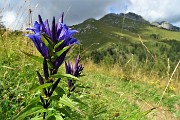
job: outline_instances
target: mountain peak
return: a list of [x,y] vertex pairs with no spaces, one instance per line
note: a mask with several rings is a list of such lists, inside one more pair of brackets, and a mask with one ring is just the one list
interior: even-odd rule
[[135,13],[131,12],[127,13],[119,13],[121,14],[110,13],[106,15],[102,18],[100,19],[108,19],[111,18],[109,19],[122,18],[129,19],[135,21],[146,23],[150,23],[147,21],[141,16]]
[[126,18],[136,21],[143,22],[149,22],[145,20],[142,16],[132,12],[131,12],[124,14],[125,13],[120,13],[124,15],[125,15]]

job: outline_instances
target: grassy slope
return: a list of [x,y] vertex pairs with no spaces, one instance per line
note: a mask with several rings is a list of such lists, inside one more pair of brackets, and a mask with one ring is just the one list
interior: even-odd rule
[[[83,90],[82,95],[81,93],[82,101],[88,106],[82,106],[81,109],[87,114],[83,118],[89,118],[98,120],[105,119],[132,120],[136,120],[140,119],[145,120],[149,119],[150,120],[160,119],[175,120],[179,119],[173,116],[179,116],[180,114],[179,108],[175,107],[175,105],[180,105],[180,94],[177,95],[170,91],[166,94],[159,108],[156,109],[146,116],[143,116],[147,111],[153,108],[158,106],[158,103],[163,91],[162,89],[159,89],[160,84],[156,81],[152,82],[153,81],[146,82],[140,81],[142,80],[137,81],[131,78],[125,76],[123,77],[121,72],[119,72],[116,67],[115,73],[112,72],[112,69],[108,70],[103,69],[102,67],[96,66],[90,62],[85,65],[85,76],[81,78],[83,85],[87,87],[87,88]],[[143,78],[143,75],[140,76]]]
[[[172,89],[165,95],[161,109],[157,109],[158,112],[154,112],[154,114],[161,114],[156,117],[152,115],[150,116],[142,116],[139,113],[145,114],[143,112],[150,109],[154,106],[156,106],[161,96],[163,91],[159,87],[162,83],[155,78],[154,81],[145,82],[139,79],[144,79],[141,73],[139,76],[141,77],[135,79],[129,74],[126,73],[122,74],[118,71],[122,71],[122,68],[114,69],[115,73],[112,73],[112,68],[109,72],[106,67],[100,67],[90,63],[85,63],[85,69],[84,74],[87,75],[81,78],[82,82],[81,83],[88,88],[83,89],[79,89],[81,92],[81,99],[86,105],[80,105],[80,107],[85,114],[85,116],[79,116],[77,113],[71,116],[79,120],[79,117],[83,119],[100,119],[98,120],[107,119],[137,119],[141,116],[143,120],[155,118],[158,119],[164,115],[166,116],[161,119],[167,118],[176,119],[174,116],[180,117],[180,113],[179,109],[180,103],[180,94],[175,94]],[[5,115],[3,117],[11,119],[12,115],[17,114],[19,110],[23,108],[29,100],[28,95],[29,97],[29,89],[34,85],[32,84],[37,84],[35,70],[41,70],[40,66],[36,63],[28,58],[27,58],[17,50],[22,49],[28,51],[26,52],[34,52],[34,48],[32,51],[27,47],[25,42],[24,37],[21,37],[12,34],[13,35],[7,35],[8,38],[0,39],[1,43],[4,42],[4,44],[0,44],[0,76],[1,80],[0,83],[1,95],[2,99],[0,101],[1,106],[4,106],[0,110],[1,115]],[[140,34],[144,41],[153,41],[155,40],[148,36],[152,33],[160,34],[166,38],[173,35],[172,39],[180,40],[179,33],[160,29],[155,27],[149,26],[142,28],[142,30],[139,29],[140,32],[130,32],[125,30],[119,29],[119,26],[113,26],[107,23],[101,21],[97,21],[92,23],[97,29],[90,29],[83,33],[80,32],[79,38],[84,47],[88,47],[92,44],[97,42],[101,45],[94,45],[93,44],[94,48],[98,48],[110,42],[125,44],[129,44],[129,42],[139,42],[138,35],[136,34]],[[78,26],[79,27],[83,28],[87,25],[84,23]],[[160,113],[159,111],[165,111],[167,110],[171,112]],[[150,81],[150,77],[146,76]],[[134,75],[138,75],[135,72]]]
[[[101,114],[97,114],[97,118],[101,119],[105,116],[110,119],[115,119],[114,114],[118,111],[119,114],[118,119],[123,119],[129,115],[133,115],[133,112],[142,111],[146,109],[143,109],[143,104],[145,107],[149,106],[151,107],[147,107],[151,110],[152,106],[157,106],[158,101],[161,96],[166,83],[167,82],[161,82],[162,79],[157,77],[152,78],[149,76],[145,81],[142,76],[144,72],[143,71],[140,73],[140,77],[135,79],[136,82],[132,81],[132,79],[128,78],[124,81],[120,73],[118,77],[109,77],[109,74],[104,73],[102,75],[102,71],[98,74],[95,68],[89,73],[87,78],[83,78],[86,80],[85,83],[91,86],[95,86],[90,89],[90,95],[95,95],[96,102],[101,104],[101,102],[105,106],[104,108],[106,112],[102,112]],[[159,51],[159,48],[152,47],[151,44],[154,44],[163,40],[171,40],[176,39],[174,40],[180,41],[180,33],[178,32],[170,31],[158,28],[145,23],[136,22],[136,25],[133,20],[126,19],[122,24],[123,18],[112,17],[112,15],[108,21],[108,16],[106,16],[100,20],[96,20],[90,19],[83,23],[72,27],[77,29],[81,32],[75,37],[79,38],[84,48],[88,51],[99,49],[103,49],[108,43],[123,44],[128,45],[131,43],[140,43],[139,34],[141,37],[143,42],[145,42],[148,48],[155,51]],[[156,109],[154,114],[158,114],[157,117],[150,115],[150,119],[177,119],[171,116],[175,115],[179,116],[179,107],[176,106],[177,105],[179,106],[179,92],[173,96],[171,92],[166,95],[163,102],[162,109]],[[134,30],[128,30],[122,27],[127,25],[130,25]],[[156,39],[150,36],[154,34],[158,35],[160,38]],[[97,107],[97,113],[102,106]],[[167,109],[173,113],[165,112]],[[90,29],[84,29],[88,27],[86,26],[91,26]],[[121,21],[119,22],[113,23],[112,20],[115,21]],[[137,80],[143,81],[145,82],[137,82]],[[93,109],[91,105],[89,110]],[[101,43],[98,45],[93,43]],[[101,101],[106,101],[105,104]],[[137,73],[134,73],[135,77]],[[118,109],[123,107],[124,109]],[[128,111],[122,111],[125,109]],[[109,73],[112,71],[107,71]],[[116,69],[117,71],[120,69]],[[94,111],[95,107],[92,111]],[[99,96],[97,95],[102,94]]]

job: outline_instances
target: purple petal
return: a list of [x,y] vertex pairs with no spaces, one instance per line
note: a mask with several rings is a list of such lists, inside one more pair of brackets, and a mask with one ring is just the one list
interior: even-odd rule
[[40,35],[41,34],[30,34],[26,35],[28,37],[32,40],[37,49],[42,55],[43,57],[48,58],[48,49],[42,41]]
[[44,58],[43,64],[44,76],[47,81],[49,76],[48,67],[47,60]]
[[79,44],[79,43],[76,38],[72,38],[68,41],[68,45],[75,44]]
[[66,72],[67,74],[71,74],[72,72],[72,66],[71,68],[72,64],[68,61],[68,64],[65,60],[65,64]]
[[34,27],[35,28],[28,28],[25,30],[30,30],[34,32],[36,35],[36,33],[40,33],[40,24],[36,21],[35,20]]
[[68,66],[66,61],[65,60],[65,65],[66,73],[69,74],[69,66]]
[[56,72],[60,66],[63,62],[67,53],[69,50],[70,49],[67,50],[60,55],[54,63],[55,68]]
[[76,60],[76,62],[74,68],[75,69],[77,69],[80,59],[80,55],[79,54]]
[[40,29],[42,32],[46,32],[45,26],[42,19],[40,15],[38,15],[38,17],[40,25]]
[[46,34],[50,37],[51,37],[51,33],[48,21],[47,19],[44,23],[45,28],[46,32]]
[[62,24],[59,22],[57,25],[57,37],[58,39],[62,30]]
[[42,77],[38,71],[37,72],[38,77],[40,84],[40,85],[44,84],[43,78]]
[[63,12],[59,20],[60,23],[63,23],[64,12]]
[[38,15],[38,19],[40,24],[44,24],[43,23],[42,19],[40,15]]
[[52,31],[51,36],[52,40],[55,44],[57,41],[57,35],[56,30],[55,17],[53,17],[52,26],[51,33]]
[[60,34],[58,40],[63,40],[68,37],[66,37],[68,31],[68,27],[64,24],[62,24],[62,29]]
[[70,71],[69,74],[72,74],[73,72],[73,67],[72,62],[68,61],[69,71]]
[[68,30],[69,37],[73,37],[71,36],[79,31],[75,30],[68,29]]
[[71,89],[72,85],[72,80],[68,80],[68,88]]

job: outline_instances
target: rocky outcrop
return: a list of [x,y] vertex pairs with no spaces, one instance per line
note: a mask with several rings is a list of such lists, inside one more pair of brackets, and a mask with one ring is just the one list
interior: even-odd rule
[[161,21],[163,22],[154,22],[150,24],[156,26],[157,26],[157,27],[169,30],[174,31],[180,31],[180,28],[172,25],[172,24],[169,23],[165,21]]

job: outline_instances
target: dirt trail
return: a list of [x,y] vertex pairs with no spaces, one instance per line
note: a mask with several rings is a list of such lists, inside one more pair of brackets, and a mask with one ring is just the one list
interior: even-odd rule
[[[158,107],[160,108],[157,108],[151,111],[147,116],[150,120],[180,120],[174,116],[173,115],[172,113],[167,110],[167,109],[163,107]],[[153,108],[153,105],[151,105],[143,101],[136,100],[135,102],[141,109],[141,111],[145,111],[149,110]]]
[[[159,107],[155,109],[153,109],[148,115],[147,113],[147,118],[148,116],[149,120],[180,120],[180,119],[174,116],[173,117],[173,113],[169,112],[167,108],[163,107]],[[133,99],[133,96],[132,98],[130,94],[128,97],[127,95],[127,100],[133,102],[138,105],[142,112],[144,112],[148,110],[152,110],[150,109],[157,107],[151,103],[147,103],[146,101],[142,100],[137,100]],[[116,92],[118,94],[123,94],[116,91],[113,92]]]

